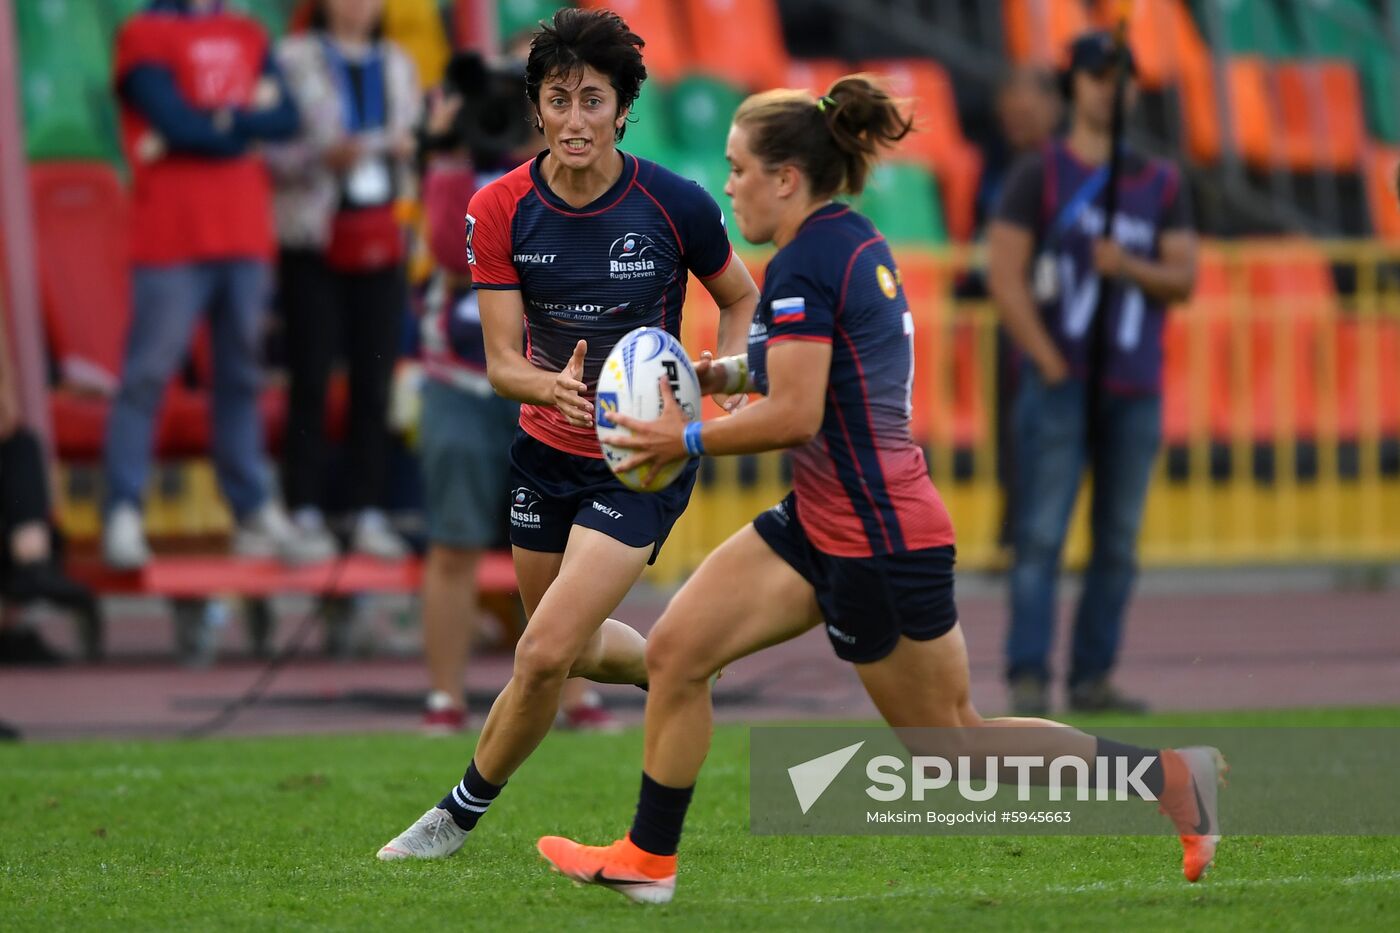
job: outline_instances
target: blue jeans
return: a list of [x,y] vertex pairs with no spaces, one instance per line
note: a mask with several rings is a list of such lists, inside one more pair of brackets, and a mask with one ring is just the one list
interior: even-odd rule
[[153,456],[155,427],[166,388],[185,359],[199,320],[208,312],[211,328],[213,360],[213,452],[219,484],[236,519],[256,511],[269,497],[269,483],[263,462],[258,397],[261,381],[257,349],[270,286],[267,263],[251,260],[220,260],[170,266],[136,266],[133,271],[133,314],[127,338],[121,384],[108,420],[105,447],[106,511],[121,503],[140,504]]
[[1024,365],[1013,412],[1015,477],[1018,507],[1013,519],[1014,561],[1010,576],[1011,625],[1007,643],[1007,674],[1013,678],[1025,675],[1048,679],[1048,662],[1056,616],[1056,595],[1063,545],[1084,469],[1090,465],[1093,477],[1091,509],[1092,550],[1075,619],[1069,681],[1072,686],[1108,675],[1116,659],[1124,617],[1136,574],[1136,549],[1153,463],[1161,441],[1161,403],[1159,395],[1131,396],[1102,392],[1098,400],[1092,452],[1086,448],[1086,384],[1073,379],[1048,387],[1032,365]]

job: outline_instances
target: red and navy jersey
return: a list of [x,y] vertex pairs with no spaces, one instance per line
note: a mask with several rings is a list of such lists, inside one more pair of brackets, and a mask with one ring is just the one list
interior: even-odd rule
[[929,476],[925,455],[912,439],[910,424],[913,371],[913,321],[889,246],[869,220],[844,205],[834,204],[818,209],[803,224],[794,238],[770,260],[749,340],[750,375],[759,391],[767,392],[766,360],[768,348],[789,340],[824,342],[833,347],[825,410],[820,431],[809,443],[791,452],[799,522],[817,549],[838,557],[869,557],[953,544],[954,534],[949,515]]
[[[526,357],[550,373],[564,369],[579,338],[588,341],[584,378],[591,398],[605,358],[623,335],[640,326],[661,327],[678,337],[689,271],[706,280],[723,272],[733,256],[718,206],[704,189],[654,163],[623,153],[623,171],[614,186],[584,208],[573,208],[550,190],[539,173],[544,153],[483,188],[471,200],[467,220],[467,253],[476,289],[519,289],[524,302]],[[575,455],[602,458],[594,429],[571,427],[554,406],[523,405],[520,422],[522,429],[541,442]]]

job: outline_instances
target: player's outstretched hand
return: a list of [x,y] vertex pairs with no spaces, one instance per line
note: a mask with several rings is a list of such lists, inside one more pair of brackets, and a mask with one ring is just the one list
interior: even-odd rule
[[583,395],[588,388],[582,380],[587,346],[586,340],[579,340],[569,361],[556,378],[553,393],[555,404],[569,424],[577,427],[588,428],[593,426],[593,406]]
[[748,396],[742,393],[731,395],[726,394],[722,391],[728,380],[728,374],[722,365],[716,365],[712,351],[706,350],[701,352],[701,358],[694,368],[701,388],[701,394],[712,396],[718,405],[727,412],[732,413],[748,402]]
[[614,472],[621,473],[641,467],[649,467],[642,476],[642,483],[649,484],[659,471],[670,463],[688,458],[684,443],[684,431],[688,423],[668,380],[663,376],[658,382],[664,406],[661,413],[655,420],[642,420],[619,413],[609,413],[609,419],[631,433],[616,433],[602,439],[613,446],[633,451],[632,456],[614,468]]

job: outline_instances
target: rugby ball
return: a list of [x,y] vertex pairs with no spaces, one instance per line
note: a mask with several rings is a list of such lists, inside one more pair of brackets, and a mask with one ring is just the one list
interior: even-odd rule
[[665,377],[688,421],[699,420],[701,408],[701,392],[698,378],[685,350],[671,334],[661,328],[643,327],[629,332],[614,347],[605,361],[598,380],[595,404],[595,424],[602,450],[609,466],[625,486],[638,491],[654,492],[669,486],[687,465],[684,460],[668,465],[648,484],[643,484],[642,476],[648,468],[618,472],[617,467],[631,456],[631,451],[604,443],[604,436],[627,432],[608,417],[617,412],[640,420],[655,420],[663,410],[664,398],[658,381]]

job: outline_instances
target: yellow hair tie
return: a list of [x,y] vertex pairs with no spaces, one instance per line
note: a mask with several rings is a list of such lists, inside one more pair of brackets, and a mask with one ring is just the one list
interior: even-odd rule
[[830,95],[821,97],[817,101],[817,106],[820,112],[825,113],[828,107],[834,107],[838,104]]

